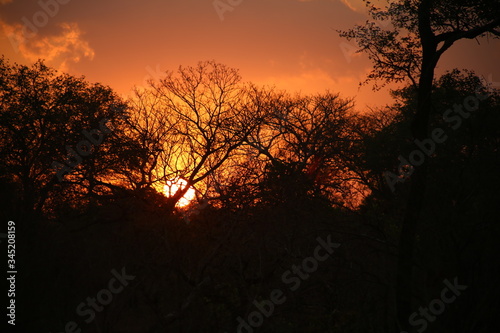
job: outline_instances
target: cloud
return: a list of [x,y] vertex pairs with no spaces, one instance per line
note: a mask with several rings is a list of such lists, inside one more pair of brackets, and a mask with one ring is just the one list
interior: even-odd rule
[[67,71],[71,63],[77,63],[83,58],[87,58],[92,60],[95,54],[94,50],[90,47],[89,43],[82,38],[82,32],[77,23],[63,23],[59,25],[61,30],[59,34],[47,36],[39,34],[32,36],[26,36],[25,31],[25,27],[21,24],[10,24],[0,21],[0,24],[15,50],[28,60],[34,62],[40,59],[44,59],[48,65],[55,67],[61,71]]

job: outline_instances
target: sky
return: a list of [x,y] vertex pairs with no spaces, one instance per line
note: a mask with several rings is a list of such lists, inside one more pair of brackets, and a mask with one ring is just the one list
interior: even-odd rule
[[[330,91],[354,99],[358,110],[381,106],[391,102],[387,88],[375,93],[371,85],[359,86],[371,69],[371,63],[365,54],[353,54],[356,45],[339,37],[337,31],[348,29],[368,19],[362,0],[95,0],[0,0],[0,53],[12,62],[29,65],[39,59],[44,59],[47,65],[76,76],[84,75],[88,81],[108,85],[121,95],[127,96],[134,85],[143,86],[148,78],[158,79],[165,70],[175,70],[180,66],[191,66],[202,60],[213,60],[238,69],[243,79],[261,85],[269,85],[292,92],[315,93]],[[462,40],[446,52],[437,68],[438,75],[453,68],[470,68],[495,85],[500,86],[500,40]]]

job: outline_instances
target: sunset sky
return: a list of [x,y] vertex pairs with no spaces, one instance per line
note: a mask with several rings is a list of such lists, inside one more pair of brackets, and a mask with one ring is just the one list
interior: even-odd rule
[[[126,95],[133,85],[143,85],[147,77],[159,77],[164,70],[174,70],[180,65],[193,65],[200,60],[214,60],[239,69],[244,81],[273,85],[283,89],[308,93],[329,91],[337,92],[346,97],[355,97],[358,109],[362,110],[366,105],[375,106],[390,102],[386,89],[374,94],[369,85],[358,90],[359,81],[363,81],[372,64],[365,55],[351,55],[354,45],[340,38],[336,30],[349,28],[368,19],[361,0],[214,0],[150,0],[141,2],[129,0],[58,0],[29,1],[25,0],[0,0],[0,51],[10,61],[28,65],[43,57],[48,65],[75,75],[84,75],[90,82],[100,82],[114,88],[119,94]],[[484,39],[480,41],[461,41],[445,54],[438,68],[438,74],[455,67],[472,69],[490,81],[500,81],[500,47]]]

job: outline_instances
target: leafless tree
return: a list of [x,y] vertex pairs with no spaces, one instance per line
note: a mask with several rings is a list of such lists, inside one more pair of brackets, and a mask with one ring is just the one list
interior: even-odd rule
[[245,104],[245,87],[237,70],[212,61],[199,62],[196,66],[181,67],[175,72],[166,72],[165,77],[158,82],[151,81],[146,91],[136,91],[134,108],[136,117],[131,125],[135,136],[140,139],[146,149],[142,157],[140,181],[149,184],[181,179],[185,181],[185,186],[178,189],[167,201],[166,208],[171,211],[190,187],[206,183],[212,174],[233,156],[255,126],[256,117],[249,116]]

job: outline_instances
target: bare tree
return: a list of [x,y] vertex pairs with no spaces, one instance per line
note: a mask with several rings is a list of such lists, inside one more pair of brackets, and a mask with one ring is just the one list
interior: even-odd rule
[[249,117],[244,106],[245,89],[238,71],[213,61],[204,61],[193,67],[181,67],[175,72],[169,72],[158,82],[150,82],[150,86],[146,92],[136,92],[135,108],[137,117],[132,125],[135,134],[144,144],[147,152],[143,159],[141,182],[147,183],[173,181],[181,179],[185,181],[185,186],[181,187],[167,200],[166,209],[171,211],[191,186],[207,182],[210,176],[234,155],[254,127],[255,117]]
[[270,175],[269,171],[293,175],[304,179],[300,183],[305,186],[302,190],[311,191],[327,196],[336,203],[343,205],[353,199],[354,193],[347,193],[353,189],[353,182],[358,182],[359,177],[349,169],[347,158],[353,142],[356,138],[354,133],[350,129],[353,117],[352,109],[353,105],[352,100],[340,98],[338,94],[326,93],[313,96],[288,96],[278,92],[269,103],[268,112],[264,120],[249,137],[247,145],[255,150],[253,154],[262,162],[261,173]]

